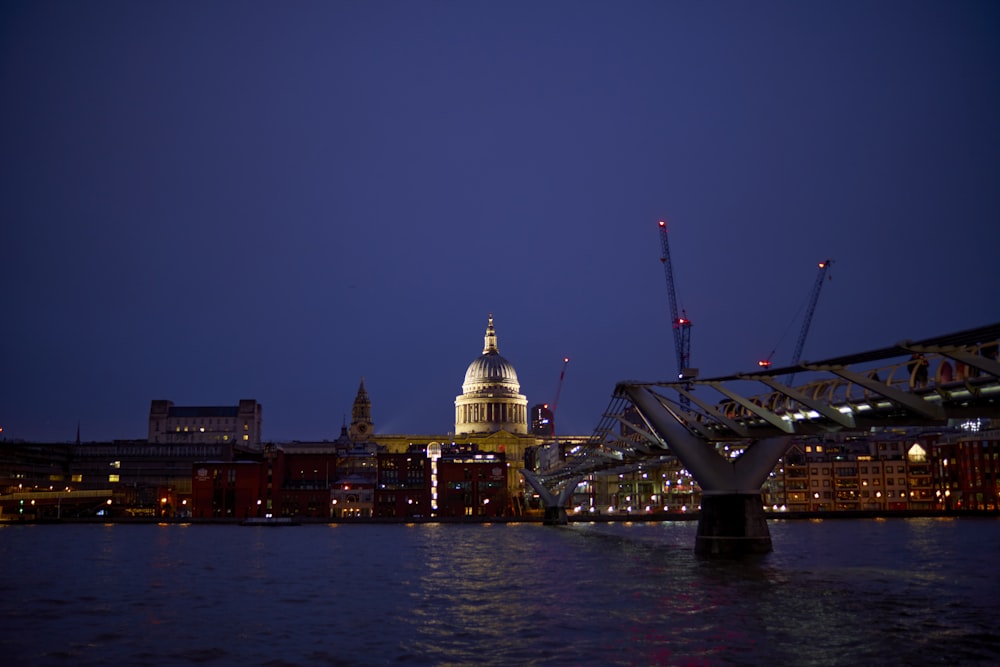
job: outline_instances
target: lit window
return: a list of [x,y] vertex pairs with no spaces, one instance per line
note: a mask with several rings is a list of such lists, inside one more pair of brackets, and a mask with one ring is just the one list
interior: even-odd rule
[[120,481],[120,476],[117,474],[109,474],[108,479],[109,483],[116,483]]
[[248,441],[249,440],[249,436],[245,434],[244,436],[243,434],[243,439],[244,441]]

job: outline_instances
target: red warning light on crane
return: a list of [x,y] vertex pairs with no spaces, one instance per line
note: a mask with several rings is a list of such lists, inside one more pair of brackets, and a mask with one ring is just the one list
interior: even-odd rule
[[666,222],[662,220],[660,220],[658,224],[659,224],[660,227],[664,227],[666,226]]

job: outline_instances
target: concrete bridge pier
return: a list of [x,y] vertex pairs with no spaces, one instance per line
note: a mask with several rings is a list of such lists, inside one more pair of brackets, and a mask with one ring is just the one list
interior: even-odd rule
[[568,517],[565,507],[557,506],[553,506],[545,505],[544,511],[543,525],[568,525]]
[[583,478],[582,476],[571,479],[567,481],[560,492],[556,494],[546,488],[539,477],[530,471],[522,469],[522,474],[531,487],[538,493],[543,503],[544,510],[543,525],[566,525],[568,521],[566,506],[576,486]]
[[772,542],[763,507],[761,494],[731,494],[703,495],[694,553],[701,556],[722,557],[769,553],[772,549]]
[[761,489],[768,475],[790,444],[791,435],[784,435],[757,440],[751,444],[735,459],[727,459],[720,455],[713,443],[693,433],[684,423],[683,418],[665,405],[648,388],[625,383],[618,388],[630,399],[642,416],[698,482],[703,491],[701,513],[695,547],[696,554],[707,556],[734,556],[767,553],[773,549],[763,507]]

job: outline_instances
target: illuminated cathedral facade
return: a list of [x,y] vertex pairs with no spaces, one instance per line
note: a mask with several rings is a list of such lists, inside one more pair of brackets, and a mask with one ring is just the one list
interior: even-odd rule
[[527,398],[521,394],[517,374],[512,364],[499,353],[492,312],[488,319],[482,354],[471,362],[467,369],[462,387],[462,393],[455,398],[455,425],[454,432],[457,436],[505,431],[509,433],[523,435],[528,433],[527,422]]

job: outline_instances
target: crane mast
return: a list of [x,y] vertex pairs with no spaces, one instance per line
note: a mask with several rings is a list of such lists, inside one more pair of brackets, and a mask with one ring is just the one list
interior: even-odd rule
[[690,374],[690,345],[691,323],[683,309],[679,314],[678,309],[673,273],[673,266],[671,262],[666,222],[661,220],[659,226],[662,252],[661,259],[664,269],[668,292],[671,322],[674,334],[674,340],[678,379],[683,379]]
[[[804,346],[818,301],[819,296],[830,265],[832,264],[832,260],[828,260],[818,263],[819,270],[811,292],[803,323],[794,351],[791,363],[793,366],[798,364],[801,358]],[[794,372],[789,376],[788,383],[791,384],[794,379]]]
[[569,361],[569,357],[564,357],[563,361],[564,363],[560,375],[551,411],[552,415],[550,434],[555,436],[555,416],[566,370]]

